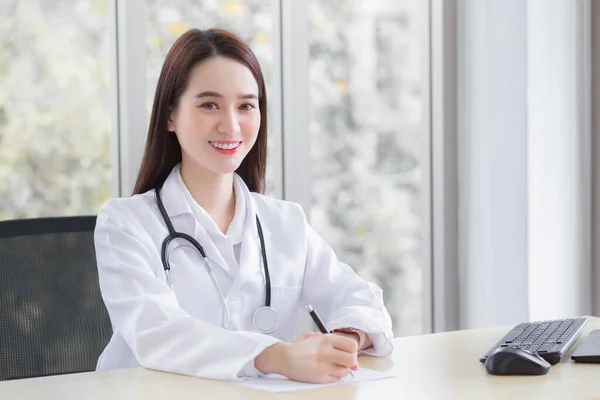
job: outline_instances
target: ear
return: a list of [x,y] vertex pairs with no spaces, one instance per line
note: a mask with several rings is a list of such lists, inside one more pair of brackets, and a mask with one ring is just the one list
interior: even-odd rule
[[175,116],[176,111],[171,106],[169,109],[170,112],[167,124],[168,131],[171,132],[175,132],[176,128],[175,127],[175,120],[176,114]]

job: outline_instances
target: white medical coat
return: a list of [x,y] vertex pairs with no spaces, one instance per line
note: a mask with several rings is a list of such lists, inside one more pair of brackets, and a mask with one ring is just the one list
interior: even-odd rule
[[[328,244],[309,226],[300,205],[250,192],[240,177],[235,175],[236,195],[245,207],[238,254],[240,266],[232,268],[231,257],[220,251],[227,242],[225,235],[216,235],[206,221],[207,214],[190,198],[177,165],[165,181],[161,194],[165,208],[176,231],[190,234],[204,247],[231,313],[228,328],[224,329],[224,306],[197,250],[184,240],[176,239],[170,244],[168,253],[175,290],[168,286],[161,260],[161,244],[169,233],[155,201],[155,190],[128,198],[113,199],[106,203],[99,212],[95,231],[95,244],[101,293],[108,311],[114,331],[112,338],[98,360],[97,370],[142,366],[147,368],[207,378],[233,380],[262,375],[254,366],[254,358],[273,343],[294,340],[298,309],[310,303],[320,315],[329,330],[345,327],[356,328],[367,332],[375,345],[363,352],[378,356],[388,355],[392,350],[391,319],[383,303],[381,289],[358,276],[350,267],[340,262]],[[263,230],[272,288],[271,304],[279,316],[279,326],[271,335],[256,333],[252,321],[252,313],[265,303],[266,287],[255,216],[259,217]]]

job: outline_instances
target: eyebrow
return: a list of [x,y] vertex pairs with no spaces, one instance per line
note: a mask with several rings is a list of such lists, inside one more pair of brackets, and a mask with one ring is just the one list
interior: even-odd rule
[[[195,98],[212,97],[221,98],[225,97],[223,95],[217,92],[211,91],[203,91],[195,96]],[[258,99],[258,96],[255,94],[245,94],[238,97],[241,99]]]

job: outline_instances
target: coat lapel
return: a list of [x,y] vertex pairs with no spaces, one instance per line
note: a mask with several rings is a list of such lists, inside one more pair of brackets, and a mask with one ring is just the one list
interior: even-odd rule
[[[174,229],[178,232],[190,234],[203,248],[212,265],[220,267],[230,275],[231,279],[234,279],[222,256],[215,245],[213,240],[207,231],[199,221],[201,211],[199,205],[189,201],[187,189],[181,177],[180,170],[180,165],[174,167],[164,184],[161,192],[161,196],[167,213],[171,219]],[[202,262],[200,253],[198,255],[199,264]],[[178,243],[183,239],[176,239]]]
[[[263,262],[261,252],[261,248],[256,220],[257,212],[250,192],[241,178],[236,173],[235,178],[239,184],[244,197],[246,209],[246,219],[243,232],[240,253],[239,273],[233,285],[235,287],[239,288],[246,282],[254,278],[259,273],[264,274],[263,267]],[[267,255],[269,253],[268,240],[270,233],[261,220]]]

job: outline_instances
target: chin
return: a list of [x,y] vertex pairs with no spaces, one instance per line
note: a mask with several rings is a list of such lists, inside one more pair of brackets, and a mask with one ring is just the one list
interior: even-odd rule
[[239,167],[240,163],[236,165],[220,166],[215,166],[211,169],[214,173],[219,174],[226,175],[234,173]]

